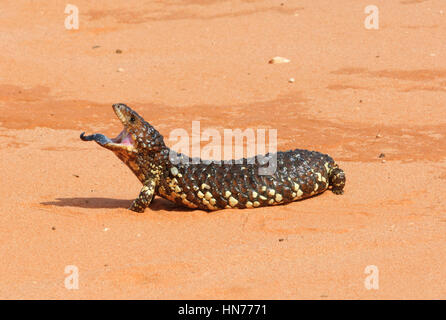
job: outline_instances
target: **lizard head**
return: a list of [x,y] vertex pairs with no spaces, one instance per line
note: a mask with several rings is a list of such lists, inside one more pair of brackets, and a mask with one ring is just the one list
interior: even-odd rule
[[136,173],[140,171],[141,165],[141,159],[152,156],[158,152],[162,151],[165,147],[163,137],[147,122],[138,114],[125,104],[119,103],[113,105],[113,110],[124,127],[121,133],[115,138],[111,139],[102,134],[98,133],[87,136],[82,132],[80,138],[85,141],[94,141],[103,147],[112,151]]

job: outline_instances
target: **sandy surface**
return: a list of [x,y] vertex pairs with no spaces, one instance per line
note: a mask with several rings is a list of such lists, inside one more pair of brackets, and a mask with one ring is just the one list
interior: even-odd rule
[[[80,29],[71,31],[64,29],[65,1],[20,1],[2,1],[0,12],[0,231],[0,298],[189,298],[193,299],[228,298],[292,299],[369,298],[446,298],[446,104],[446,3],[442,0],[375,0],[380,10],[380,30],[364,29],[364,9],[371,1],[341,0],[257,1],[138,1],[75,1],[80,11]],[[166,136],[175,128],[191,129],[191,120],[201,120],[201,128],[277,128],[279,149],[306,148],[331,154],[346,172],[348,182],[343,197],[328,192],[314,198],[278,207],[214,212],[184,211],[158,197],[147,212],[141,215],[126,210],[141,188],[137,178],[109,151],[79,140],[80,131],[101,132],[114,136],[122,129],[110,106],[121,101],[133,107]],[[364,285],[365,267],[372,264],[379,268],[379,290],[367,290]],[[76,265],[79,270],[79,290],[67,290],[64,285],[66,265]],[[278,65],[267,64],[273,56],[287,57],[291,63]],[[384,152],[385,162],[377,156]]]

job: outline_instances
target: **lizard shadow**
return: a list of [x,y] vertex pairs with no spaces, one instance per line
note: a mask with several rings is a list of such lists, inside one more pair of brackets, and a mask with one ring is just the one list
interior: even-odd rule
[[[41,202],[41,204],[49,206],[70,207],[75,207],[93,209],[128,209],[130,206],[133,200],[117,199],[111,198],[89,197],[75,197],[71,198],[56,198],[55,201],[51,201]],[[181,207],[167,200],[160,198],[155,198],[149,206],[148,210],[157,211],[163,210],[166,211],[192,211],[192,209]]]

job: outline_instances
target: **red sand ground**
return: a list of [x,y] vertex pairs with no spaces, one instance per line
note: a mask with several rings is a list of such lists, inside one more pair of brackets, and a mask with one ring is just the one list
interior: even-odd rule
[[[446,202],[445,197],[446,159],[446,3],[442,0],[378,0],[373,3],[380,8],[380,30],[364,29],[365,8],[371,1],[345,0],[301,1],[154,1],[144,4],[122,1],[75,1],[80,11],[80,30],[69,31],[64,28],[65,1],[2,1],[0,8],[0,178],[0,248],[0,298],[234,298],[286,299],[309,298],[446,298]],[[183,211],[158,197],[144,215],[126,210],[141,188],[135,176],[110,152],[78,138],[81,131],[115,135],[122,129],[110,106],[117,102],[127,103],[138,111],[167,137],[173,128],[191,129],[191,120],[201,120],[201,128],[278,128],[278,147],[282,150],[299,147],[322,151],[333,156],[345,170],[348,180],[345,195],[339,197],[329,192],[314,198],[279,207],[213,212]],[[79,266],[79,290],[67,290],[64,286],[66,264]],[[366,290],[364,269],[370,264],[379,267],[379,290]],[[289,64],[271,65],[266,62],[275,55],[290,58]],[[377,156],[384,152],[385,164]]]

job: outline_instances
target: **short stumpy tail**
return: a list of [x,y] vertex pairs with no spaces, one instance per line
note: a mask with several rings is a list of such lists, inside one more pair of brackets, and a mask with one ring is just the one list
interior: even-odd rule
[[337,167],[335,167],[330,171],[329,178],[329,184],[331,187],[332,192],[339,195],[344,193],[344,188],[346,180],[345,175],[343,170]]

